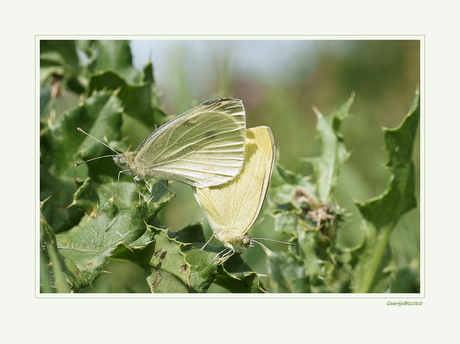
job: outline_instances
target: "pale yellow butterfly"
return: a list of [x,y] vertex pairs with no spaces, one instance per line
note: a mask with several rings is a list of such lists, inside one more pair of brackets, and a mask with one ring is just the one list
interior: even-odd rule
[[255,241],[269,251],[265,246],[255,240],[265,238],[253,238],[246,233],[255,221],[263,205],[274,165],[275,149],[273,134],[269,127],[263,126],[246,130],[246,156],[243,169],[239,175],[229,183],[213,187],[195,189],[195,197],[203,210],[213,231],[213,236],[201,249],[207,245],[214,236],[223,243],[226,248],[222,253],[227,250],[220,260],[220,265],[236,252],[235,246],[239,244],[241,251],[250,248]]
[[[135,176],[134,181],[147,180],[152,178],[178,181],[199,188],[214,186],[228,182],[240,173],[244,162],[246,129],[245,110],[241,100],[230,98],[219,98],[201,104],[174,118],[159,128],[143,141],[136,150],[132,152],[120,153],[99,140],[103,144],[118,154],[103,157],[113,157],[114,162],[123,169],[118,174],[118,181],[121,173],[127,173]],[[97,159],[93,158],[77,165]],[[88,136],[92,136],[77,128]]]

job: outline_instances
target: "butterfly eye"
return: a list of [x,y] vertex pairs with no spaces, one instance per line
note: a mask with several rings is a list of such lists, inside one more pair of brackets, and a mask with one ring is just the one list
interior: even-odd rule
[[127,163],[124,155],[120,154],[115,156],[114,155],[113,159],[116,164],[122,168],[126,167]]

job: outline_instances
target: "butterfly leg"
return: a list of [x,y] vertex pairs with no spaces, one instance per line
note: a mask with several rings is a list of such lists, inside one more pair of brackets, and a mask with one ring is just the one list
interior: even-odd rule
[[[205,243],[199,251],[203,251],[203,249],[207,246],[214,236],[214,233],[213,233],[209,240]],[[219,253],[219,254],[223,252],[223,251]]]
[[139,207],[141,204],[141,193],[138,183],[137,185],[137,181],[141,180],[136,176],[132,179],[134,179],[134,182],[137,188],[139,196]]
[[155,196],[154,194],[153,196],[153,185],[151,189],[150,189],[148,184],[146,180],[144,180],[144,182],[148,192],[151,194],[151,197],[150,197],[148,202],[151,203],[149,202],[153,202],[152,201]]
[[121,173],[129,172],[129,170],[121,170],[123,171],[119,171],[118,176],[117,184],[115,189],[113,193],[111,198],[114,199],[115,194],[118,188],[120,180],[120,177]]
[[147,189],[147,191],[151,194],[153,190],[153,186],[152,189],[150,189],[148,184],[146,180],[143,180]]
[[[225,250],[223,250],[216,255],[211,262],[211,263],[215,261],[221,254],[227,250],[229,249],[227,248],[227,247],[223,249]],[[219,261],[219,265],[221,264],[220,260],[223,258],[221,258]]]
[[[167,189],[171,196],[171,192],[172,194],[171,198],[172,196],[176,197],[176,193],[171,189],[160,181],[160,180],[155,177],[152,178],[154,178]],[[153,199],[154,196],[153,195],[151,199]]]
[[219,261],[219,265],[221,265],[231,257],[235,252],[234,248],[232,246],[228,248],[231,249],[223,255],[222,256]]

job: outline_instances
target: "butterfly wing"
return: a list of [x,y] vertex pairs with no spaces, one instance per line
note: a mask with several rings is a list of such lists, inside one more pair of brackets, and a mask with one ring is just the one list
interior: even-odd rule
[[208,187],[225,183],[234,178],[240,172],[244,162],[245,150],[245,134],[246,128],[244,107],[241,100],[225,98],[209,101],[195,107],[167,123],[154,132],[140,145],[136,151],[135,163],[138,170],[136,174],[145,179],[149,179],[153,177],[179,181],[197,187]]
[[236,244],[249,229],[257,218],[263,204],[273,169],[275,150],[273,135],[269,127],[262,126],[246,130],[246,154],[245,163],[241,172],[235,179],[226,184],[207,188],[195,189],[195,197],[205,213],[211,227],[219,240],[225,243]]

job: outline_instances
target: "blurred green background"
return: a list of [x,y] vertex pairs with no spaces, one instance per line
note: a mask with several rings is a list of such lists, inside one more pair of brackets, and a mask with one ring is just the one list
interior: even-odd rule
[[[301,159],[319,154],[319,147],[316,141],[316,116],[311,107],[316,107],[324,116],[340,106],[355,92],[356,96],[350,111],[351,115],[341,126],[347,149],[353,153],[345,166],[335,193],[336,199],[332,202],[346,208],[351,215],[338,235],[338,245],[348,247],[356,245],[362,240],[359,226],[361,218],[351,199],[363,201],[381,194],[387,185],[389,174],[383,166],[387,160],[380,127],[392,128],[398,126],[407,112],[420,82],[420,42],[416,40],[268,40],[136,40],[131,42],[134,66],[139,70],[151,59],[162,106],[170,116],[178,115],[199,103],[217,97],[235,97],[243,100],[246,110],[248,128],[263,125],[269,126],[273,131],[280,164],[292,171],[309,177],[312,173],[311,165]],[[190,187],[179,183],[169,185],[177,194],[161,212],[161,223],[173,231],[179,230],[190,223],[203,220],[205,224],[205,234],[208,239],[212,233],[194,197]],[[405,215],[393,232],[390,241],[397,266],[418,266],[420,259],[420,210],[416,209]],[[121,262],[110,262],[106,269],[113,272],[102,276],[94,284],[95,290],[117,292],[135,291],[149,292],[140,268]],[[273,219],[260,217],[249,233],[253,236],[283,239],[273,228]],[[128,118],[123,129],[132,142],[132,150],[151,133]],[[243,257],[257,272],[266,273],[263,248],[255,247],[243,253]],[[420,189],[420,145],[418,141],[414,155],[417,175],[417,194]],[[282,245],[267,243],[272,250],[285,250]],[[212,287],[210,291],[224,291]],[[68,102],[63,107],[71,106]]]

